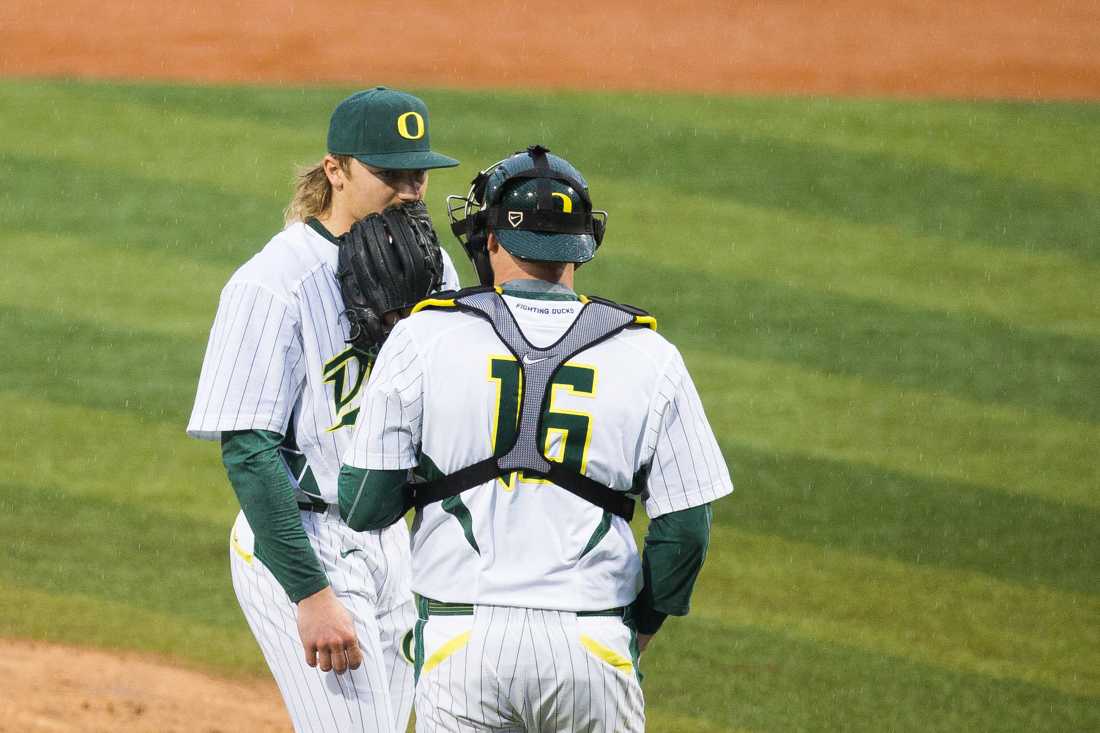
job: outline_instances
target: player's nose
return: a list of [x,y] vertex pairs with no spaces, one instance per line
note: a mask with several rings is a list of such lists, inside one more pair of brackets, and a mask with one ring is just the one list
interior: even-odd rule
[[425,171],[418,171],[409,171],[398,180],[395,186],[398,196],[403,202],[413,202],[418,201],[422,198],[426,185],[427,176]]

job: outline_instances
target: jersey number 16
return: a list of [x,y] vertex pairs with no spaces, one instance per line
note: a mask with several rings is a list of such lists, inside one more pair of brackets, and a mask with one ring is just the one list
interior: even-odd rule
[[[538,442],[546,458],[581,473],[585,472],[591,437],[592,416],[588,413],[564,409],[555,404],[562,389],[572,396],[592,398],[596,395],[596,367],[567,363],[559,368],[552,381],[549,402],[542,415]],[[494,455],[501,455],[509,450],[516,438],[523,387],[521,369],[514,356],[492,356],[489,360],[488,379],[496,384],[496,410],[493,418],[492,437]],[[517,481],[536,484],[549,482],[535,477],[527,477],[521,472],[516,472],[500,480],[506,491],[514,490]]]

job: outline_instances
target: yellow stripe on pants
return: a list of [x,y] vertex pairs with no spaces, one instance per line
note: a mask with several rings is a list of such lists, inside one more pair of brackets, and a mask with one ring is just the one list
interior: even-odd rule
[[447,642],[428,658],[420,672],[421,675],[425,675],[469,642],[471,632],[467,631],[459,635]]
[[634,670],[632,662],[611,649],[598,642],[587,635],[581,634],[579,638],[583,646],[595,656],[624,674],[633,674]]

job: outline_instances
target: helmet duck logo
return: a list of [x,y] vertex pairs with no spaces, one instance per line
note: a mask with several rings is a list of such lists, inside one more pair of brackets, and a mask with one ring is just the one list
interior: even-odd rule
[[518,227],[522,222],[525,214],[521,211],[508,211],[508,221],[510,225],[514,228]]

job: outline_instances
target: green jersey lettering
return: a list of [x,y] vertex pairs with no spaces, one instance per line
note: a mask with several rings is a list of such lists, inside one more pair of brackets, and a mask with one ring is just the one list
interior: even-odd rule
[[[576,396],[595,397],[597,371],[595,367],[567,362],[559,368],[550,386],[550,398],[541,418],[538,442],[547,460],[557,462],[579,473],[585,472],[591,437],[592,417],[589,413],[564,409],[557,404],[561,391]],[[507,452],[516,439],[523,388],[521,370],[514,356],[495,356],[489,358],[488,378],[497,384],[497,402],[492,431],[493,453],[499,456]],[[544,480],[514,472],[501,482],[507,492],[513,490],[517,480],[527,483],[548,483]]]
[[[359,409],[355,401],[370,371],[370,364],[360,359],[357,350],[349,347],[325,364],[323,368],[323,382],[333,384],[333,397],[337,422],[326,430],[332,432],[344,427],[354,425]],[[346,387],[351,382],[349,368],[353,361],[357,366],[357,375],[350,387]]]

